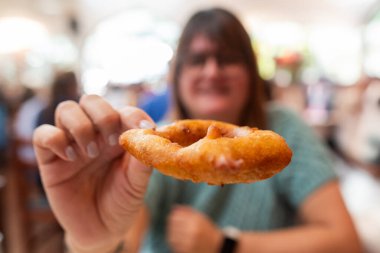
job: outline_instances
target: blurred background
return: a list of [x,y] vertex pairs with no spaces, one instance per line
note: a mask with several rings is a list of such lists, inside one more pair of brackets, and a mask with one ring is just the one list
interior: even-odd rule
[[[363,201],[363,195],[380,196],[379,182],[380,162],[380,82],[373,78],[380,77],[380,0],[323,0],[315,1],[293,0],[185,0],[108,0],[0,0],[0,141],[1,245],[3,252],[15,253],[34,252],[63,252],[62,231],[51,213],[39,180],[38,172],[31,146],[32,131],[40,123],[49,122],[49,110],[62,100],[78,98],[80,94],[100,94],[117,107],[128,104],[142,107],[156,120],[161,120],[168,106],[168,71],[182,26],[193,12],[201,8],[217,6],[224,7],[238,14],[250,34],[258,56],[260,72],[270,92],[272,100],[283,104],[300,114],[331,149],[333,157],[366,174],[375,190],[355,191],[356,196]],[[346,199],[354,215],[363,209],[367,212],[375,210],[368,203],[376,202],[367,197],[365,203],[355,200]],[[344,183],[347,173],[338,166],[337,171]],[[342,192],[352,192],[353,186],[342,184]],[[154,99],[162,99],[167,102],[160,103],[160,107],[152,106]],[[380,228],[378,224],[374,231],[380,237]],[[374,218],[379,221],[379,211]]]

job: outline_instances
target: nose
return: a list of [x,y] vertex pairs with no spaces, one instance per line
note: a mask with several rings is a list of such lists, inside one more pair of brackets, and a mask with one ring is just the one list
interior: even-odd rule
[[218,75],[221,69],[221,68],[216,58],[214,57],[208,57],[205,63],[203,70],[204,74],[209,77],[214,77]]

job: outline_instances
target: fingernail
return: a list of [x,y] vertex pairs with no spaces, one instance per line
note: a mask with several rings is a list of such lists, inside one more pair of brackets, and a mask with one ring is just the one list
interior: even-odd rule
[[87,153],[90,158],[94,158],[98,156],[99,154],[99,150],[96,143],[93,140],[91,143],[87,145]]
[[118,134],[113,134],[108,137],[108,142],[110,146],[116,146],[114,145],[118,144]]
[[155,124],[154,124],[151,122],[147,120],[142,120],[141,122],[140,120],[139,127],[142,129],[151,129],[155,128]]
[[69,161],[75,161],[77,157],[77,156],[72,146],[68,146],[65,151],[65,153]]

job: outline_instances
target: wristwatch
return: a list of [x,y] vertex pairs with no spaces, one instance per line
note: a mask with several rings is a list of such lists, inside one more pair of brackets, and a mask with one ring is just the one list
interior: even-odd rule
[[241,233],[241,231],[235,227],[229,226],[222,229],[222,230],[224,237],[220,253],[234,253],[237,247],[238,243],[238,239]]

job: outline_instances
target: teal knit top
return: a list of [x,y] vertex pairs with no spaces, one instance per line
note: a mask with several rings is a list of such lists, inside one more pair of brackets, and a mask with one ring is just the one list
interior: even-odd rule
[[325,183],[336,178],[333,172],[327,151],[310,127],[304,124],[295,113],[272,104],[268,111],[270,129],[284,137],[294,153],[290,165],[280,173],[269,179],[251,184],[242,184],[219,186],[210,186],[206,184],[195,184],[189,181],[181,181],[163,175],[156,171],[152,175],[145,201],[150,214],[151,223],[142,247],[142,252],[170,252],[165,240],[166,218],[174,204],[188,205],[208,215],[219,227],[234,226],[242,230],[248,230],[265,231],[292,226],[295,222],[297,210],[306,198]]

